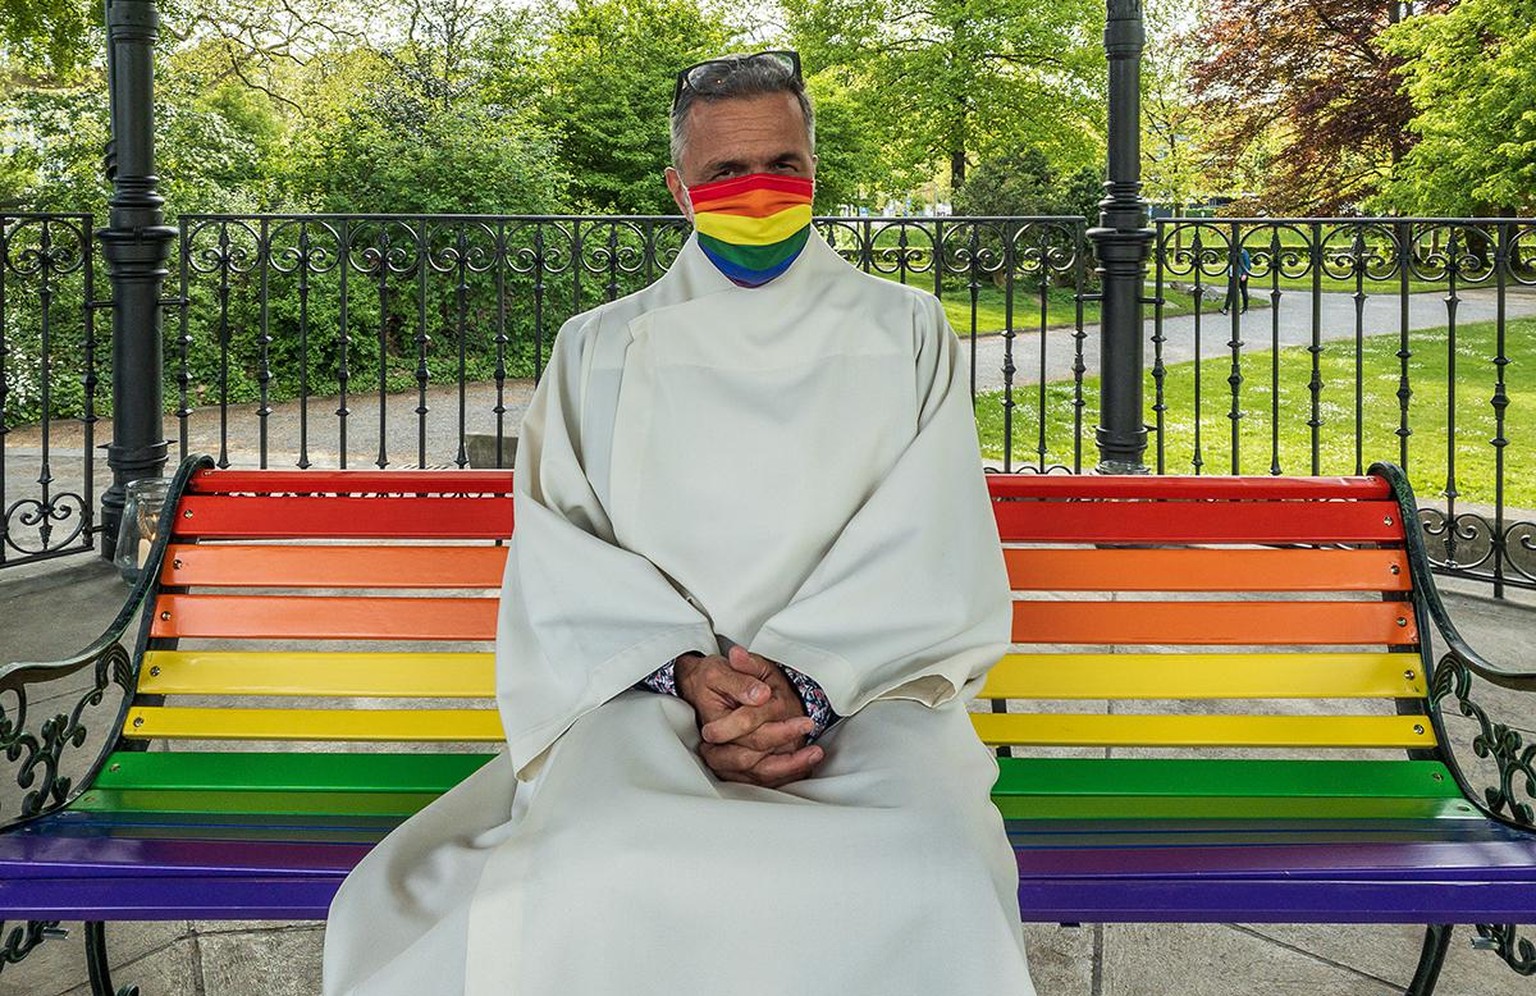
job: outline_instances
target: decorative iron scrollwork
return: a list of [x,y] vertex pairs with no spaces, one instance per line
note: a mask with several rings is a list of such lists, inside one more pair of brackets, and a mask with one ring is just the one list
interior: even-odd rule
[[17,964],[46,940],[59,939],[68,935],[60,926],[60,921],[35,921],[13,926],[7,931],[5,921],[0,921],[0,972],[8,965]]
[[1526,976],[1536,975],[1536,946],[1530,939],[1518,936],[1516,924],[1477,924],[1475,928],[1479,939],[1473,942],[1475,946],[1494,951],[1517,973]]
[[[18,816],[24,820],[61,807],[68,799],[76,781],[62,770],[66,751],[82,749],[89,733],[84,714],[102,704],[109,689],[115,685],[126,695],[131,694],[134,679],[131,657],[121,642],[113,642],[76,668],[43,672],[50,680],[87,667],[92,667],[93,685],[79,696],[69,709],[58,712],[42,722],[34,734],[28,727],[29,698],[27,685],[21,681],[0,679],[0,746],[7,761],[17,765],[14,782],[24,791]],[[28,671],[15,674],[33,676]]]
[[1453,648],[1441,657],[1430,685],[1430,700],[1443,711],[1445,698],[1454,698],[1459,714],[1477,722],[1478,731],[1472,740],[1472,750],[1478,757],[1492,760],[1498,771],[1498,784],[1483,789],[1483,800],[1492,813],[1536,830],[1536,811],[1531,803],[1536,800],[1536,743],[1527,744],[1520,731],[1493,720],[1472,698],[1473,671],[1469,662]]
[[[0,813],[0,830],[59,809],[90,784],[113,746],[137,684],[136,664],[130,648],[154,590],[171,532],[175,508],[193,472],[213,465],[210,458],[198,455],[183,461],[170,485],[155,540],[141,568],[139,578],[112,623],[91,646],[72,658],[56,662],[0,664],[0,758],[14,766],[14,782],[24,793],[17,813]],[[106,736],[97,755],[71,766],[65,764],[73,752],[81,752],[90,736],[87,720],[95,710],[107,711]],[[58,682],[89,674],[90,685],[77,693],[66,708],[55,705]],[[39,686],[50,690],[45,711],[35,691]]]

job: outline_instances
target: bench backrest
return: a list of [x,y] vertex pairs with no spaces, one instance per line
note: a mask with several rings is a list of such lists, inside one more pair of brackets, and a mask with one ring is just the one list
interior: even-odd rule
[[[1013,633],[1017,648],[991,674],[982,695],[997,701],[1107,701],[1109,708],[1088,712],[1058,709],[977,717],[978,730],[991,743],[1041,746],[1247,749],[1434,748],[1436,735],[1423,712],[1426,684],[1401,512],[1385,481],[1375,477],[1322,479],[998,476],[990,480],[1012,585],[1017,593]],[[1321,706],[1344,701],[1347,709]]]
[[[1425,681],[1399,507],[1380,478],[1317,479],[993,476],[990,480],[1015,602],[1015,650],[989,676],[975,724],[984,741],[1049,756],[1162,751],[1336,756],[1339,747],[1426,751],[1437,741],[1424,707]],[[371,789],[366,812],[401,815],[419,807],[481,763],[502,734],[492,703],[495,609],[512,517],[510,471],[267,472],[197,471],[178,507],[148,635],[138,696],[125,716],[127,746],[103,772],[96,791],[142,794],[147,808],[166,808],[168,790],[205,792],[237,782],[247,791]],[[134,754],[130,748],[161,739],[178,741],[176,754]],[[356,754],[348,741],[400,745],[389,754]],[[1169,775],[1154,765],[1131,775],[1153,785]],[[1360,775],[1376,786],[1383,776],[1377,764]],[[1348,770],[1333,764],[1328,777],[1347,780]],[[1230,777],[1207,764],[1199,777]],[[285,812],[296,804],[287,796],[272,803]],[[1274,777],[1297,778],[1294,764]]]

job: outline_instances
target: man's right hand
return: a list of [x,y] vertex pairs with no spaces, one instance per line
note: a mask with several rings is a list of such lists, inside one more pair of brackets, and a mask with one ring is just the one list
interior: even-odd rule
[[717,743],[708,740],[700,746],[700,754],[712,771],[723,780],[778,787],[807,777],[825,754],[820,747],[804,745],[814,727],[792,686],[776,666],[739,651],[739,664],[719,655],[688,654],[675,661],[674,672],[678,694],[693,706],[701,729],[742,710],[755,714],[751,729],[731,740]]

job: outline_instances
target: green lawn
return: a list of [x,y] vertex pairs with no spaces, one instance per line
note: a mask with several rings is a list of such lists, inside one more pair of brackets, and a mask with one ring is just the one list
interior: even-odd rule
[[[999,334],[1008,326],[1007,291],[988,282],[977,289],[975,313],[977,335]],[[1036,330],[1040,328],[1042,309],[1040,289],[1037,281],[1022,279],[1015,284],[1013,296],[1012,327],[1019,331]],[[940,297],[951,325],[957,333],[968,337],[972,328],[971,290],[963,281],[947,280]],[[1070,287],[1052,287],[1047,290],[1044,311],[1046,328],[1074,327],[1076,320],[1075,290]],[[1192,313],[1194,309],[1192,295],[1173,291],[1170,287],[1165,294],[1164,316],[1169,317]],[[1097,324],[1100,319],[1100,306],[1095,300],[1083,303],[1083,320],[1085,325]],[[933,283],[931,274],[909,274],[907,283],[932,292]],[[1253,294],[1252,303],[1255,308],[1268,307],[1268,300]],[[1146,295],[1149,299],[1155,292],[1155,285],[1149,281],[1146,286]],[[1206,310],[1213,311],[1221,304],[1219,300],[1207,304]],[[897,274],[876,274],[897,282]],[[1147,316],[1152,316],[1152,306],[1147,304]]]
[[[1270,473],[1274,452],[1273,435],[1278,428],[1278,467],[1286,474],[1311,474],[1311,356],[1303,346],[1280,350],[1278,426],[1271,385],[1274,352],[1256,351],[1243,356],[1239,397],[1238,473]],[[1232,473],[1231,362],[1221,358],[1200,363],[1201,416],[1195,420],[1196,363],[1169,366],[1165,382],[1165,470],[1170,473],[1193,473],[1198,442],[1202,473]],[[1455,355],[1455,479],[1460,501],[1494,502],[1495,463],[1493,395],[1495,327],[1490,321],[1458,328]],[[1447,333],[1444,329],[1415,331],[1411,338],[1408,468],[1415,490],[1428,500],[1446,491],[1448,438],[1451,410]],[[1536,379],[1527,372],[1536,368],[1536,319],[1509,321],[1506,334],[1506,388],[1509,401],[1505,421],[1505,502],[1514,508],[1536,508]],[[1325,475],[1356,472],[1355,347],[1353,341],[1326,342],[1320,355],[1319,471]],[[1363,390],[1361,460],[1365,466],[1378,459],[1400,462],[1397,335],[1367,337],[1360,358]],[[1073,466],[1073,386],[1067,381],[1045,385],[1045,463]],[[1033,385],[1014,391],[1013,462],[1034,464],[1040,460],[1041,390]],[[1002,460],[1005,419],[1000,392],[978,397],[977,413],[982,449],[989,459]],[[1084,464],[1097,461],[1091,437],[1099,400],[1097,377],[1085,378],[1083,418],[1085,425]],[[1155,422],[1153,381],[1149,371],[1146,388],[1147,421]],[[1156,468],[1157,436],[1150,437],[1146,462]]]

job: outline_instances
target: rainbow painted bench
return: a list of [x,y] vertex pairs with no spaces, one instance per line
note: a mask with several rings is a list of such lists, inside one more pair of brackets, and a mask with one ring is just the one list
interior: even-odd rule
[[[1325,479],[996,476],[990,480],[1016,602],[1014,651],[991,674],[975,721],[980,736],[1004,754],[995,794],[1017,853],[1023,918],[1043,922],[1164,921],[1398,922],[1428,927],[1411,993],[1430,993],[1457,922],[1526,975],[1536,971],[1536,953],[1512,925],[1536,922],[1535,748],[1474,700],[1474,691],[1507,700],[1536,688],[1536,675],[1509,673],[1479,659],[1454,631],[1427,568],[1411,492],[1396,469],[1379,465],[1370,477]],[[513,510],[508,471],[215,471],[204,457],[181,467],[144,575],[105,637],[70,661],[0,667],[0,750],[21,790],[0,833],[0,917],[26,922],[6,945],[17,957],[65,920],[84,920],[94,991],[111,994],[103,921],[135,919],[323,919],[338,883],[377,839],[484,762],[501,737],[492,699],[495,602]],[[1435,629],[1445,645],[1437,660],[1427,637]]]

